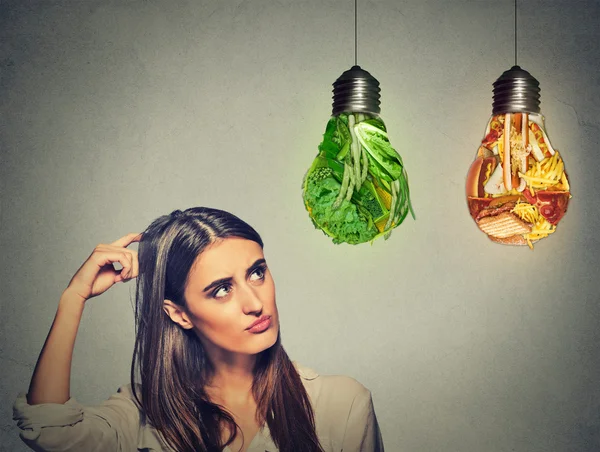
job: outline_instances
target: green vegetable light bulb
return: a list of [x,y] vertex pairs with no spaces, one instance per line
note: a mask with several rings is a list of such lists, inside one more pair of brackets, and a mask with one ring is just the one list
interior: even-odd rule
[[333,85],[333,113],[327,124],[317,155],[303,179],[303,200],[313,224],[331,238],[335,244],[343,243],[358,244],[372,241],[381,236],[387,239],[394,228],[401,224],[409,212],[415,217],[410,201],[407,174],[400,156],[390,144],[385,124],[380,117],[379,82],[366,71],[355,65],[339,77]]

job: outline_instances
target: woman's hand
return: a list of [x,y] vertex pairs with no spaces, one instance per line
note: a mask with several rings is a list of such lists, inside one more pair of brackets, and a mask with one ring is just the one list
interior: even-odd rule
[[[55,318],[35,368],[30,385],[27,397],[29,404],[51,403],[65,403],[70,397],[70,377],[72,356],[77,332],[86,300],[102,293],[118,282],[130,280],[138,275],[138,261],[137,252],[127,249],[130,244],[141,240],[142,234],[131,233],[108,245],[98,245],[72,278],[67,288],[61,297]],[[112,264],[119,263],[123,268],[117,271]]]
[[[141,240],[142,233],[131,233],[108,245],[101,244],[97,246],[88,258],[74,275],[65,291],[78,296],[84,301],[101,294],[118,282],[124,282],[137,277],[139,268],[137,251],[126,249],[130,244]],[[115,263],[121,264],[122,269],[118,270],[114,268]]]

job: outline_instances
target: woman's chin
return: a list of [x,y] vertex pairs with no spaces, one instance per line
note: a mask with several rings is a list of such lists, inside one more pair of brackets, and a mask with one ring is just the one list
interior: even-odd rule
[[252,340],[250,346],[253,350],[249,353],[257,354],[262,352],[272,347],[277,341],[279,331],[278,326],[274,326],[260,334],[255,336]]

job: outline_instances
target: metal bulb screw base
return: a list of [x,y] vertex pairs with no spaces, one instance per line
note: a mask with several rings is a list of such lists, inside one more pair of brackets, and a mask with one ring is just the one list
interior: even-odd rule
[[364,113],[368,114],[379,115],[380,111],[380,94],[379,82],[369,73],[356,65],[344,72],[333,84],[333,102],[332,115],[336,116],[342,113]]
[[493,115],[507,113],[519,112],[534,113],[540,113],[540,92],[539,83],[530,73],[516,65],[504,72],[493,84]]

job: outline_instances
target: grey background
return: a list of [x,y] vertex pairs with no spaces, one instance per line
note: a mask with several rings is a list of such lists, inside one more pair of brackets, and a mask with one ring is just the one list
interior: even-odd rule
[[[599,215],[600,67],[600,3],[596,1],[519,0],[519,64],[541,81],[542,109],[550,138],[565,158],[574,196],[556,234],[529,249],[495,245],[479,232],[467,212],[463,184],[491,111],[492,82],[513,64],[513,1],[457,0],[359,1],[359,64],[381,81],[382,116],[408,169],[417,221],[408,220],[387,240],[354,247],[336,246],[312,226],[301,202],[300,183],[314,156],[331,110],[331,83],[353,64],[353,1],[343,1],[0,0],[0,161],[1,214],[0,451],[25,451],[12,420],[11,406],[17,393],[25,390],[64,286],[95,245],[144,228],[155,218],[176,208],[205,205],[231,210],[256,227],[266,241],[265,251],[276,281],[284,344],[292,358],[323,373],[349,374],[371,388],[387,451],[600,451]],[[72,394],[85,403],[99,403],[127,381],[133,341],[132,284],[117,287],[87,306],[78,337],[73,364]]]

